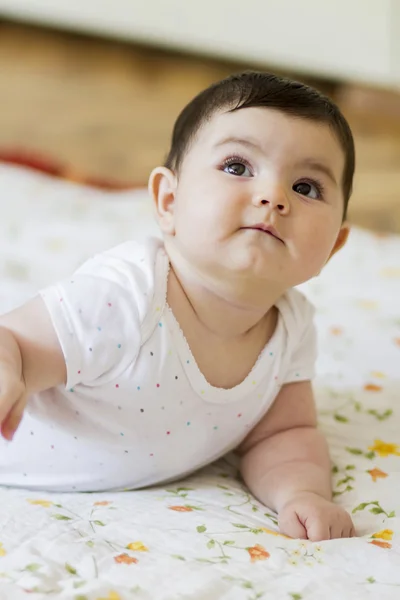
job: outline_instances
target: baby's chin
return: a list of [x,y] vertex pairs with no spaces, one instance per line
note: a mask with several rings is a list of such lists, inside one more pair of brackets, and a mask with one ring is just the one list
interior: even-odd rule
[[281,294],[290,286],[290,282],[286,280],[285,273],[274,265],[272,261],[259,256],[249,256],[242,252],[240,253],[231,253],[227,256],[214,256],[212,263],[203,262],[204,256],[201,264],[198,264],[198,272],[202,273],[204,278],[215,281],[221,290],[225,288],[232,296],[254,298],[258,297],[268,290],[268,295],[275,290],[277,295]]
[[246,246],[240,245],[232,247],[225,258],[224,262],[225,268],[233,273],[241,274],[244,277],[252,278],[267,279],[271,277],[275,278],[278,273],[282,275],[284,268],[284,257],[275,255],[264,248],[260,246]]
[[288,270],[290,259],[289,253],[270,251],[261,244],[243,244],[240,240],[228,241],[229,242],[181,244],[179,239],[173,238],[166,245],[167,251],[174,266],[179,272],[182,268],[191,278],[198,277],[204,280],[217,281],[220,286],[226,286],[231,289],[236,286],[240,292],[242,286],[251,289],[258,285],[262,286],[267,284],[278,287],[284,291],[284,286],[291,287],[291,280]]

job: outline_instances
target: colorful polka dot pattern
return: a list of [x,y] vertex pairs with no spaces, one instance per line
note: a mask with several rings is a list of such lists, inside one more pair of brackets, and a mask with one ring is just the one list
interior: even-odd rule
[[[88,479],[104,482],[104,487],[119,487],[114,478],[125,476],[124,484],[134,486],[136,474],[151,476],[156,465],[158,478],[178,477],[180,472],[189,470],[225,452],[227,448],[240,442],[272,402],[278,390],[278,380],[285,380],[280,370],[279,340],[265,350],[244,382],[231,390],[217,389],[208,384],[202,375],[178,325],[174,325],[164,308],[159,305],[151,336],[143,345],[134,363],[127,363],[120,369],[132,341],[127,337],[122,305],[119,297],[109,293],[101,302],[101,296],[93,293],[98,302],[74,296],[76,300],[76,314],[72,321],[84,323],[86,339],[80,334],[79,339],[85,340],[81,363],[77,364],[75,355],[66,355],[69,372],[73,369],[72,385],[68,386],[68,394],[59,389],[54,390],[54,408],[59,404],[67,407],[67,428],[58,416],[56,408],[52,409],[55,420],[46,428],[42,423],[38,430],[34,419],[26,422],[31,448],[29,452],[33,461],[36,450],[45,442],[53,457],[49,456],[48,472],[55,468],[62,478],[63,468],[68,471],[65,461],[73,460],[77,473],[85,472]],[[87,380],[89,371],[98,361],[117,354],[117,349],[122,351],[114,366],[106,372],[97,385],[81,383]],[[58,310],[62,312],[73,305],[66,285],[62,294],[57,297]],[[33,462],[25,468],[28,484],[35,466]],[[92,462],[93,448],[98,459],[94,467]],[[69,438],[74,444],[74,451],[71,456]],[[297,368],[296,377],[301,377],[302,372]],[[74,295],[80,287],[75,283]]]

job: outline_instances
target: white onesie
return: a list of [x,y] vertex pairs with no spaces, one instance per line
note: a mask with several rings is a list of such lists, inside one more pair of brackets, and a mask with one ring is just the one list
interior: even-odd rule
[[166,299],[169,262],[162,241],[154,238],[144,243],[128,242],[89,260],[69,279],[46,289],[41,294],[48,309],[63,351],[67,367],[67,383],[30,397],[23,420],[12,442],[0,441],[0,485],[59,491],[90,491],[132,489],[163,482],[183,476],[213,461],[236,447],[269,409],[283,383],[312,379],[316,354],[312,306],[297,290],[291,290],[277,302],[279,314],[276,330],[247,377],[232,389],[216,388],[209,384],[200,371]]

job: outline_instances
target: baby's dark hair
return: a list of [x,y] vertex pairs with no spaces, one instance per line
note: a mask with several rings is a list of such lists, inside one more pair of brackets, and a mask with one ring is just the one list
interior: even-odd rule
[[197,95],[182,111],[175,122],[170,150],[164,165],[178,174],[184,158],[200,127],[217,112],[226,109],[232,111],[252,107],[264,107],[278,110],[289,115],[327,124],[332,128],[343,150],[345,157],[345,164],[342,179],[342,187],[344,198],[344,218],[346,218],[348,204],[352,191],[355,162],[355,150],[353,137],[349,124],[335,103],[317,90],[305,84],[286,78],[279,77],[271,73],[248,71],[232,75],[212,85]]

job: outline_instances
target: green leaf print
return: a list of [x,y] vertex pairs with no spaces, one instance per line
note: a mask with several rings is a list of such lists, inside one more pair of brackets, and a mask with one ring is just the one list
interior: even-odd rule
[[67,521],[72,520],[71,518],[64,515],[58,514],[53,514],[52,517],[58,520],[63,521]]
[[84,586],[87,583],[84,581],[75,581],[73,584],[73,588],[76,589],[77,589]]
[[355,488],[351,487],[353,486],[347,485],[345,489],[338,491],[334,491],[333,493],[333,497],[336,497],[344,494],[344,493],[352,491]]
[[276,525],[278,524],[278,521],[276,517],[272,514],[268,513],[264,513],[264,516],[268,518]]
[[355,512],[364,510],[367,506],[373,506],[370,510],[371,513],[376,515],[381,514],[385,514],[387,518],[392,518],[396,515],[395,511],[391,511],[390,513],[387,513],[380,505],[379,501],[372,501],[374,502],[362,503],[358,505],[358,506],[353,509],[352,514],[356,513]]
[[384,511],[379,507],[375,507],[371,509],[370,512],[377,515],[378,514],[382,514]]
[[334,417],[335,420],[342,423],[348,423],[349,421],[350,420],[346,417],[340,414],[335,414]]
[[367,411],[368,413],[369,414],[374,416],[380,421],[386,420],[388,418],[393,414],[393,410],[392,409],[388,409],[382,413],[380,413],[376,410],[375,409],[371,409]]
[[65,567],[66,571],[73,575],[77,575],[77,573],[76,569],[69,564],[70,563],[65,563]]
[[24,570],[27,571],[31,572],[35,572],[39,570],[41,567],[41,565],[36,563],[31,563],[26,566]]
[[202,525],[201,526],[197,526],[197,528],[196,528],[198,533],[203,533],[207,530],[206,526]]
[[356,508],[354,508],[352,512],[353,514],[357,512],[358,511],[364,510],[370,503],[366,502],[367,503],[363,503],[359,504]]
[[358,455],[362,455],[363,453],[363,451],[357,448],[354,448],[346,447],[346,451],[350,452],[351,454]]
[[371,460],[375,458],[375,452],[371,451],[366,453],[365,452],[365,457]]
[[354,481],[354,477],[347,475],[346,477],[342,479],[337,482],[337,486],[345,485],[346,484],[350,481]]

